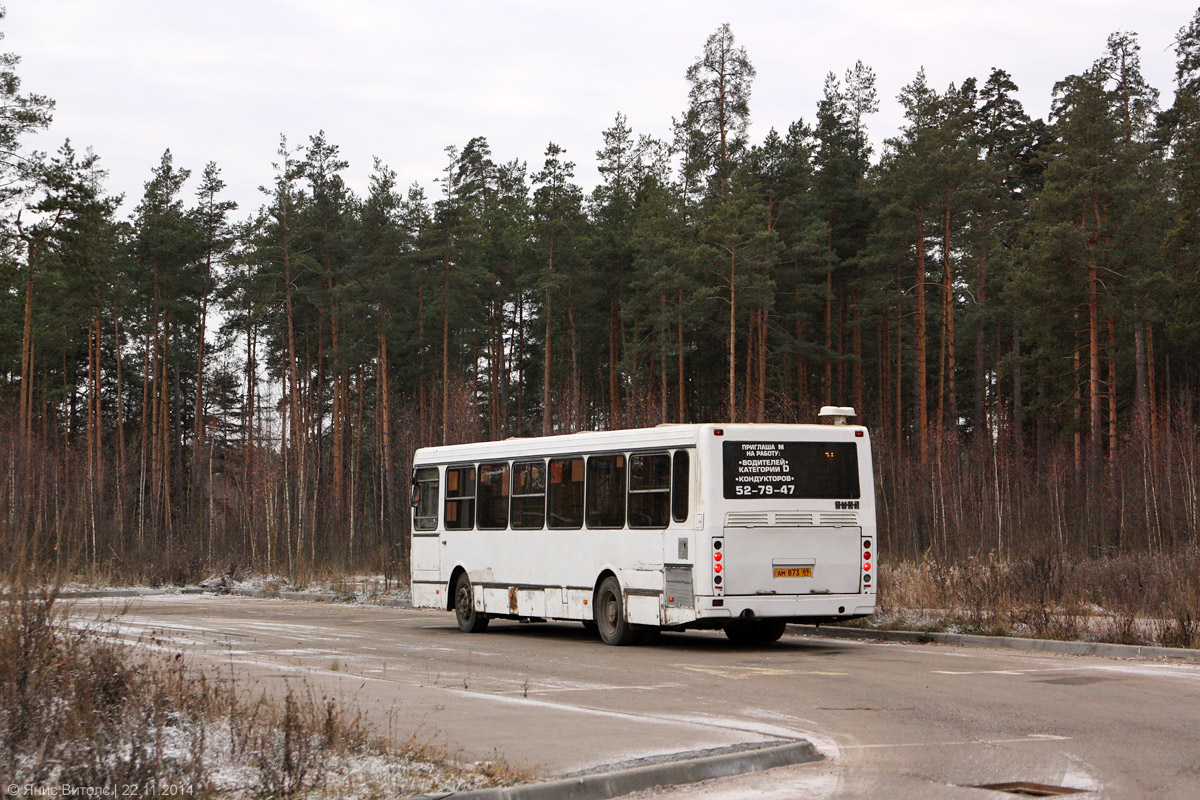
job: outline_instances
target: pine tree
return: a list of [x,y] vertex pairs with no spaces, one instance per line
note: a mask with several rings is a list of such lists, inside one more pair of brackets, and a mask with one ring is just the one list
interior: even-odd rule
[[689,84],[689,104],[681,123],[685,165],[685,184],[695,193],[707,190],[719,195],[723,194],[738,158],[747,145],[751,85],[756,74],[744,47],[737,47],[730,27],[726,22],[707,38],[702,55],[687,69],[686,77]]
[[1200,352],[1200,326],[1195,325],[1194,298],[1200,296],[1200,9],[1187,24],[1181,28],[1176,39],[1176,90],[1173,105],[1161,115],[1158,122],[1160,140],[1169,145],[1168,186],[1173,196],[1167,230],[1162,243],[1162,258],[1171,290],[1169,299],[1165,305],[1164,322],[1174,343],[1176,360],[1186,361],[1189,353]]
[[[973,401],[969,421],[977,441],[982,441],[989,429],[988,387],[999,385],[997,365],[988,365],[988,339],[991,335],[995,351],[1004,349],[999,340],[1012,341],[1011,415],[1014,433],[1020,442],[1023,408],[1021,377],[1020,329],[1011,311],[1005,309],[1003,291],[996,291],[1007,283],[1013,263],[1018,259],[1019,238],[1027,218],[1029,205],[1037,189],[1027,166],[1033,161],[1036,135],[1016,95],[1017,87],[1007,72],[994,68],[979,92],[975,143],[978,150],[978,191],[974,193],[967,231],[974,270],[971,296],[964,309],[964,327],[974,330],[973,379]],[[999,397],[993,396],[993,408]]]
[[[7,207],[10,201],[30,188],[30,181],[38,181],[39,156],[24,151],[24,139],[30,134],[46,128],[50,125],[55,102],[42,94],[21,93],[21,80],[16,71],[21,57],[11,53],[0,53],[0,207]],[[0,22],[6,15],[6,10],[0,7]]]
[[929,228],[938,198],[936,187],[925,165],[933,160],[937,143],[935,131],[939,101],[937,93],[929,86],[922,68],[911,83],[902,88],[899,99],[904,108],[907,123],[900,136],[886,141],[887,148],[880,165],[880,180],[884,206],[881,221],[885,228],[884,235],[911,256],[912,262],[906,265],[914,276],[911,284],[914,303],[913,361],[914,413],[919,457],[922,464],[928,463],[929,454],[928,349],[926,287],[929,277],[927,263],[931,238]]
[[547,436],[554,430],[552,380],[555,360],[554,347],[556,313],[567,317],[571,365],[565,409],[568,414],[567,425],[578,425],[579,392],[578,339],[571,288],[574,271],[578,265],[576,247],[584,220],[581,189],[573,183],[574,163],[561,159],[566,151],[552,142],[546,147],[544,167],[532,176],[534,185],[532,233],[542,272],[538,287],[544,300],[540,313],[543,328],[542,433]]
[[166,150],[145,186],[145,193],[135,212],[134,252],[139,271],[138,287],[145,312],[143,323],[143,388],[140,479],[139,483],[139,529],[148,523],[156,536],[163,532],[168,551],[187,542],[177,541],[178,510],[184,484],[184,444],[185,416],[192,410],[183,398],[189,395],[199,324],[199,300],[204,291],[204,277],[200,255],[201,237],[180,196],[191,170],[176,167],[171,152]]
[[197,193],[198,206],[192,211],[201,239],[201,249],[204,262],[204,282],[199,319],[200,327],[197,339],[196,388],[193,414],[194,420],[193,442],[195,447],[203,448],[206,429],[204,387],[206,367],[205,352],[210,301],[215,290],[217,277],[213,268],[219,268],[234,242],[228,216],[237,209],[237,203],[230,200],[219,200],[218,195],[227,187],[215,162],[209,162],[205,167]]
[[1120,275],[1113,268],[1114,211],[1119,213],[1122,168],[1116,155],[1121,137],[1119,125],[1110,115],[1111,97],[1105,86],[1106,77],[1099,63],[1083,74],[1070,76],[1056,85],[1053,112],[1055,127],[1055,157],[1046,169],[1044,188],[1037,205],[1037,235],[1041,256],[1052,273],[1043,278],[1044,285],[1061,275],[1082,275],[1082,293],[1075,296],[1086,326],[1087,375],[1076,380],[1086,386],[1087,463],[1092,477],[1098,475],[1102,441],[1101,414],[1102,387],[1100,346],[1102,314],[1102,284]]
[[[834,401],[835,385],[844,389],[844,366],[848,360],[853,366],[852,392],[855,405],[862,405],[861,303],[857,300],[861,291],[857,284],[863,279],[861,254],[874,212],[864,185],[871,152],[864,119],[878,110],[874,72],[860,61],[846,71],[844,84],[832,72],[826,76],[823,96],[817,110],[815,165],[817,194],[820,199],[826,230],[826,258],[822,318],[824,339],[821,360],[823,364],[822,390],[823,402],[828,405]],[[855,352],[848,354],[834,343],[835,300],[842,311],[851,306],[856,319],[852,329]],[[840,380],[834,381],[835,364]]]
[[597,168],[601,178],[590,199],[590,213],[593,236],[592,268],[602,275],[608,301],[607,326],[607,415],[611,425],[615,425],[620,413],[621,399],[621,383],[619,375],[621,310],[624,300],[623,291],[630,278],[634,258],[632,237],[635,217],[635,196],[637,189],[637,149],[625,116],[618,112],[612,126],[603,132],[604,147],[596,152]]

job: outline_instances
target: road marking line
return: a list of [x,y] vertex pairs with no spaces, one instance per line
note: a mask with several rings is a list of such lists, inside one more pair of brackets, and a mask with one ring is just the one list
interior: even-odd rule
[[989,674],[1004,675],[1013,675],[1020,676],[1026,673],[1022,671],[1008,670],[988,670],[966,671],[933,670],[933,674],[956,675],[985,675]]
[[492,694],[514,694],[529,695],[568,692],[607,691],[616,689],[623,690],[657,690],[675,688],[680,688],[680,684],[661,684],[659,685],[595,687],[591,686],[565,687],[555,687],[537,688],[531,685],[528,689],[515,689],[492,692]]
[[717,677],[734,680],[739,680],[756,677],[775,676],[807,675],[828,676],[844,676],[849,673],[842,671],[812,670],[799,670],[779,668],[744,666],[712,667],[684,664],[676,664],[672,666],[695,672],[712,675]]
[[1026,737],[1006,739],[982,739],[939,742],[916,743],[916,742],[868,744],[847,744],[841,745],[842,749],[885,749],[927,747],[937,747],[971,745],[997,745],[1018,743],[1070,741],[1073,737],[1055,735],[1051,734],[1031,734]]

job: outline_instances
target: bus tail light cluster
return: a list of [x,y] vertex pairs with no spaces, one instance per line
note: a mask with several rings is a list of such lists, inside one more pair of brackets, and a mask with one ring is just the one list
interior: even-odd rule
[[719,538],[714,538],[712,542],[712,555],[713,587],[715,596],[723,596],[724,586],[724,569],[723,562],[724,558],[723,549],[723,539]]
[[872,559],[871,542],[869,539],[864,539],[862,545],[863,552],[862,554],[863,564],[862,568],[863,574],[863,584],[868,587],[872,584]]

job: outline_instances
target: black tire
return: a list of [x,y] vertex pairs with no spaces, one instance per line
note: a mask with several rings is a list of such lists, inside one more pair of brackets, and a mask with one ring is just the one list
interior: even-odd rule
[[786,621],[781,619],[771,619],[761,620],[733,621],[724,628],[724,632],[731,642],[738,645],[756,645],[769,644],[778,640],[783,634],[786,627]]
[[454,606],[457,623],[461,630],[468,633],[476,633],[484,631],[488,626],[490,619],[487,615],[475,610],[473,600],[473,588],[466,573],[461,573],[455,583],[454,596]]
[[602,582],[595,596],[593,612],[597,631],[605,644],[616,646],[625,646],[636,644],[641,638],[641,632],[634,630],[625,618],[622,593],[618,580],[610,576]]
[[582,623],[583,626],[588,633],[592,635],[598,635],[598,626],[594,620],[583,620]]

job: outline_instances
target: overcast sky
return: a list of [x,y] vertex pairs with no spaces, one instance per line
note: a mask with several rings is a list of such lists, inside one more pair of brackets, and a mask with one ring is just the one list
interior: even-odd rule
[[364,192],[374,155],[397,171],[402,186],[417,181],[433,196],[448,146],[486,135],[496,160],[522,159],[538,170],[548,140],[565,147],[585,190],[595,185],[594,154],[618,110],[625,113],[634,131],[668,138],[671,121],[686,105],[685,72],[717,26],[727,21],[757,70],[751,101],[752,140],[801,118],[812,121],[826,72],[840,75],[859,58],[877,72],[881,111],[868,121],[875,141],[893,135],[903,119],[895,96],[923,64],[935,89],[974,75],[982,82],[994,66],[1011,72],[1028,114],[1045,117],[1054,82],[1085,69],[1102,54],[1108,33],[1125,29],[1140,34],[1144,74],[1168,106],[1173,95],[1175,34],[1196,12],[1195,4],[1157,0],[1056,0],[908,2],[776,0],[641,2],[339,0],[8,0],[2,48],[21,57],[22,88],[57,100],[54,125],[35,144],[52,151],[68,136],[79,150],[92,145],[109,173],[108,190],[126,195],[125,212],[131,210],[164,149],[171,148],[177,164],[193,169],[188,201],[206,161],[216,161],[242,214],[260,205],[281,132],[296,144],[322,128],[351,164],[344,178],[355,191]]

